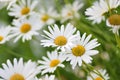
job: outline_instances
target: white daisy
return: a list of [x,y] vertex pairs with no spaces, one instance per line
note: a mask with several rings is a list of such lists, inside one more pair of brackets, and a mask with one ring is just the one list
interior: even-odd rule
[[67,61],[70,61],[70,65],[71,63],[73,70],[76,66],[77,65],[81,66],[82,65],[82,61],[84,61],[86,63],[91,63],[92,58],[90,57],[98,53],[98,50],[94,50],[92,49],[100,45],[97,41],[97,39],[90,40],[91,36],[92,35],[90,35],[86,37],[86,33],[84,33],[82,37],[81,36],[80,40],[76,41],[72,47],[71,48],[71,49],[66,50],[68,51],[67,54],[68,52],[67,57]]
[[85,11],[86,17],[87,15],[89,20],[93,20],[93,23],[99,23],[103,20],[105,20],[105,18],[104,14],[110,10],[111,9],[117,8],[120,4],[120,0],[100,0],[96,2],[95,2],[92,7],[91,7],[85,10],[87,11]]
[[11,8],[9,10],[11,11],[8,13],[10,16],[14,16],[18,18],[19,17],[25,16],[30,14],[34,13],[34,10],[36,6],[37,2],[37,0],[18,0],[18,4],[16,3],[17,4],[12,4]]
[[10,39],[9,36],[11,29],[9,26],[7,27],[0,27],[0,44],[2,44],[9,40]]
[[83,5],[83,3],[81,3],[78,1],[74,1],[74,3],[72,4],[68,4],[63,7],[61,15],[62,17],[61,23],[62,21],[62,23],[66,21],[67,20],[75,18],[79,18],[80,16],[78,12],[81,8]]
[[49,0],[38,0],[39,2],[37,6],[38,6],[37,9],[38,7],[40,11],[40,8],[44,8],[43,7],[47,9],[47,8],[52,7],[56,7],[56,2],[53,0],[47,1]]
[[17,0],[8,0],[8,4],[7,9],[9,9],[13,4],[17,2]]
[[52,51],[54,52],[49,53],[51,52],[47,52],[48,59],[47,57],[43,57],[43,60],[45,61],[40,60],[37,62],[41,65],[39,67],[40,69],[42,74],[49,73],[47,72],[52,73],[56,70],[57,67],[66,67],[61,63],[65,61],[66,57],[66,55],[62,53],[58,53],[57,51]]
[[[99,72],[102,75],[102,77],[92,72],[90,73],[92,75],[87,77],[87,80],[93,80],[94,79],[94,80],[109,80],[109,77],[107,73],[106,70],[100,69],[100,70],[98,70]],[[92,76],[92,77],[91,76]],[[104,78],[104,79],[103,79]]]
[[42,10],[41,8],[39,12],[41,13],[38,14],[40,19],[40,22],[44,24],[45,25],[50,25],[54,23],[55,23],[55,19],[59,17],[58,13],[51,7],[46,10],[42,8]]
[[41,78],[40,79],[36,78],[35,80],[55,80],[55,75],[49,75],[51,76],[46,75]]
[[2,63],[4,64],[2,64],[3,68],[0,68],[0,76],[2,79],[3,80],[32,80],[36,75],[37,74],[39,73],[39,68],[38,70],[37,65],[34,61],[33,63],[30,59],[28,62],[24,63],[22,58],[21,58],[17,61],[16,57],[13,61],[13,65],[11,61],[10,63],[10,60],[7,60],[7,64]]
[[116,14],[111,15],[109,18],[108,18],[106,22],[107,26],[112,28],[113,33],[119,34],[120,24],[120,15]]
[[39,35],[39,32],[37,32],[41,29],[42,25],[39,21],[37,17],[38,16],[32,15],[34,16],[30,16],[27,20],[27,18],[22,18],[18,20],[14,20],[13,23],[14,27],[12,28],[12,32],[11,37],[16,37],[14,41],[15,42],[19,40],[21,37],[22,39],[22,41],[25,42],[25,40],[31,40],[33,35]]
[[13,4],[18,0],[0,0],[0,9],[1,9],[6,6],[7,6],[7,10],[8,9],[10,8],[12,4]]
[[77,38],[78,34],[73,34],[76,32],[76,28],[72,27],[74,26],[70,24],[67,24],[66,28],[63,24],[59,30],[59,27],[56,25],[54,25],[52,29],[49,25],[49,28],[48,26],[49,32],[45,30],[44,29],[44,33],[47,35],[43,37],[47,38],[43,40],[41,40],[41,45],[43,45],[45,47],[50,47],[48,46],[57,47],[57,49],[62,49],[60,50],[65,51],[65,49],[70,47]]

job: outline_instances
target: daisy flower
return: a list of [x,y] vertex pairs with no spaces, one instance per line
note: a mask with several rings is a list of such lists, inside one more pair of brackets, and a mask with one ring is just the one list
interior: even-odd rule
[[41,40],[41,45],[43,45],[45,47],[50,47],[48,46],[57,47],[57,49],[62,49],[60,50],[65,51],[66,48],[69,48],[78,37],[77,38],[78,34],[73,34],[76,32],[76,28],[72,27],[74,26],[72,25],[70,23],[66,25],[66,28],[63,24],[60,28],[59,30],[59,27],[56,25],[54,25],[52,29],[49,25],[48,28],[49,32],[45,30],[44,29],[44,33],[47,35],[42,35],[47,39]]
[[0,0],[0,9],[1,9],[6,6],[7,6],[7,10],[8,9],[10,8],[12,4],[13,4],[18,0]]
[[18,5],[17,3],[13,4],[12,5],[9,10],[11,12],[7,13],[11,16],[14,16],[18,18],[19,17],[25,16],[30,14],[34,13],[34,10],[36,6],[37,2],[36,0],[18,0]]
[[114,14],[112,15],[108,18],[106,22],[107,26],[112,28],[113,33],[119,34],[120,24],[120,15],[118,14]]
[[0,68],[0,76],[2,79],[3,80],[32,80],[36,75],[37,74],[39,73],[39,69],[37,67],[36,63],[31,61],[30,59],[28,62],[24,63],[22,58],[21,58],[17,61],[16,57],[13,61],[13,65],[11,61],[10,63],[10,59],[9,61],[8,59],[6,64],[2,63],[4,64],[2,64],[3,68]]
[[9,9],[13,4],[17,2],[17,0],[8,0],[8,4],[7,9]]
[[91,63],[92,58],[90,57],[98,53],[98,50],[94,50],[92,49],[100,45],[97,41],[97,39],[89,40],[91,39],[91,35],[88,35],[86,38],[86,33],[84,33],[82,37],[81,36],[80,40],[76,41],[72,47],[70,48],[72,49],[68,49],[67,52],[68,53],[67,56],[67,61],[70,61],[70,65],[71,63],[73,70],[76,66],[77,65],[81,66],[82,65],[82,61],[84,61],[86,63]]
[[62,19],[61,21],[62,23],[70,19],[77,18],[81,17],[80,16],[78,12],[82,7],[83,5],[83,3],[81,3],[78,1],[74,1],[74,3],[72,4],[68,4],[64,6],[66,7],[63,8],[61,13]]
[[[90,73],[92,75],[87,77],[87,80],[93,80],[94,79],[94,80],[109,80],[109,77],[107,73],[106,70],[100,69],[100,70],[98,70],[99,72],[102,75],[102,77],[92,72]],[[92,76],[92,77],[91,76]],[[104,79],[103,79],[104,78]]]
[[85,11],[86,17],[87,15],[89,20],[93,20],[93,23],[99,23],[103,20],[105,20],[105,15],[104,14],[110,10],[116,8],[120,5],[120,0],[100,0],[96,2],[95,2],[92,7],[91,7],[85,10],[87,11]]
[[33,35],[39,35],[39,32],[37,32],[41,29],[42,25],[39,21],[37,17],[38,16],[32,15],[34,16],[30,16],[27,20],[27,18],[23,18],[15,20],[13,22],[14,27],[12,28],[12,32],[11,37],[16,37],[14,41],[15,42],[19,40],[21,37],[22,39],[22,41],[25,42],[25,40],[31,40]]
[[48,59],[47,57],[43,57],[42,56],[43,60],[39,60],[38,63],[40,64],[39,69],[40,69],[42,74],[49,73],[47,72],[52,73],[56,70],[57,67],[63,67],[61,68],[65,67],[62,63],[65,61],[66,57],[66,55],[62,53],[58,53],[57,51],[52,51],[54,52],[49,53],[51,52],[47,52]]
[[35,80],[55,80],[55,75],[49,75],[51,76],[46,75],[41,78],[40,79],[36,78]]
[[40,19],[40,22],[44,24],[45,25],[50,25],[54,23],[55,23],[55,19],[59,17],[58,13],[51,7],[50,8],[46,9],[48,10],[42,9],[41,8],[38,14]]
[[9,36],[11,29],[9,26],[7,27],[0,27],[0,44],[2,44],[9,40],[10,39]]

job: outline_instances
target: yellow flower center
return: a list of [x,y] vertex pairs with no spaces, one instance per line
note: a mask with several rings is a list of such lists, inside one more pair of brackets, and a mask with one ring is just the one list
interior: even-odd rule
[[72,12],[68,12],[67,15],[68,16],[72,16]]
[[23,76],[19,74],[15,74],[11,76],[10,79],[11,80],[25,80]]
[[44,22],[46,22],[49,18],[50,17],[46,14],[42,16],[41,20]]
[[77,46],[72,48],[72,51],[73,55],[78,56],[82,56],[85,52],[85,48],[81,45],[77,45]]
[[112,25],[120,25],[120,15],[116,14],[113,15],[108,18],[109,23]]
[[3,36],[0,36],[0,41],[1,41],[5,38]]
[[54,43],[59,46],[62,46],[66,44],[67,43],[67,39],[63,36],[59,36],[55,38]]
[[104,79],[100,77],[96,77],[98,78],[95,78],[95,80],[102,80]]
[[20,30],[22,33],[26,33],[31,30],[31,25],[26,23],[22,25],[20,29]]
[[21,14],[24,15],[28,14],[30,11],[31,10],[27,7],[25,7],[21,10]]
[[60,62],[60,60],[56,59],[52,60],[50,63],[50,67],[54,67],[57,66]]

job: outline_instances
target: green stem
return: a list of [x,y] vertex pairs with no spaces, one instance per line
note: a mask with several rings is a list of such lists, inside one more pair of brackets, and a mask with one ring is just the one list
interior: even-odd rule
[[89,74],[92,79],[93,80],[94,80],[94,77],[90,74]]
[[97,70],[94,70],[94,67],[88,64],[83,61],[83,62],[87,67],[90,72],[91,70],[96,74],[101,77],[105,80],[101,73]]
[[120,49],[120,39],[119,35],[115,34],[115,38],[118,46]]
[[90,65],[83,61],[83,62],[87,67],[89,71],[95,70],[94,69],[94,67]]
[[106,0],[106,1],[109,11],[110,16],[112,14],[109,2],[110,1]]
[[59,70],[57,69],[58,80],[62,80],[60,74]]
[[94,77],[88,72],[90,71],[85,68],[83,66],[82,68],[86,73],[87,71],[87,75],[88,73],[92,79],[93,80],[94,80]]
[[104,79],[105,80],[105,79],[102,75],[98,70],[94,70],[96,71],[93,70],[94,73],[98,75]]

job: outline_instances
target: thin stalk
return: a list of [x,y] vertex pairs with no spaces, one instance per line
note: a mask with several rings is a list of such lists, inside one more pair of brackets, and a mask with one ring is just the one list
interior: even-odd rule
[[119,35],[115,34],[115,38],[118,46],[120,49],[120,39]]
[[90,74],[89,74],[92,79],[93,80],[94,80],[94,77]]
[[89,71],[94,70],[94,67],[90,65],[83,61],[83,62],[87,67]]
[[90,74],[89,70],[85,69],[87,68],[82,67],[82,68],[86,73],[87,71],[87,75],[88,73],[92,79],[93,80],[94,80],[94,77]]
[[109,2],[110,1],[106,0],[107,5],[109,10],[109,15],[111,15],[112,14]]
[[105,80],[101,73],[97,70],[94,70],[94,67],[88,64],[83,61],[83,62],[87,67],[90,72],[91,70],[96,74],[101,77]]
[[[93,70],[93,72],[101,77],[105,80],[105,79],[102,75],[98,70],[95,70],[95,71]],[[97,72],[96,72],[97,71]]]
[[58,80],[62,80],[60,74],[59,70],[57,69]]

